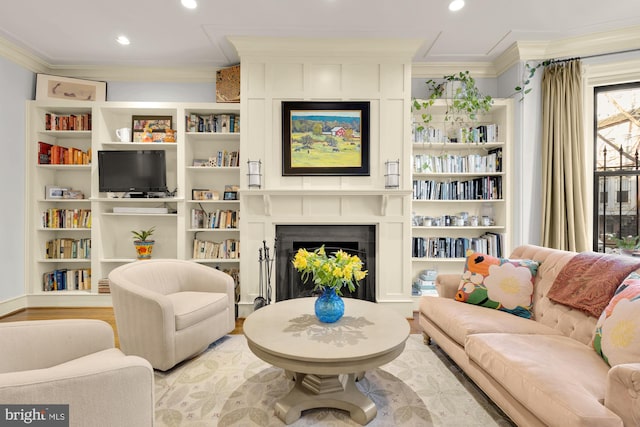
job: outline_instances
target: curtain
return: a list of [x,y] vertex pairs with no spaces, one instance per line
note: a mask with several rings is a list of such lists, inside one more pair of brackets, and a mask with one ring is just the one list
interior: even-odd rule
[[590,249],[587,230],[586,191],[583,150],[584,144],[583,127],[581,63],[578,59],[545,67],[542,79],[542,115],[543,119],[542,150],[543,154],[542,163],[542,242],[544,246],[558,249],[574,251],[586,251]]

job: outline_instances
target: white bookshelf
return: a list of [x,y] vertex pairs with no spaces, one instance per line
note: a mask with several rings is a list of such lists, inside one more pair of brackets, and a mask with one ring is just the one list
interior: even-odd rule
[[[438,130],[440,135],[454,137],[458,135],[452,123],[443,121],[447,106],[445,100],[438,100],[431,109],[434,118],[428,125],[423,124],[420,117],[422,111],[414,112],[412,127],[412,163],[411,167],[413,183],[427,181],[447,183],[489,178],[501,180],[501,198],[443,200],[439,197],[423,199],[423,195],[412,196],[412,244],[415,245],[415,238],[430,239],[442,238],[454,240],[477,239],[487,233],[496,233],[503,237],[502,247],[503,253],[510,253],[511,207],[512,153],[513,149],[512,132],[512,99],[495,99],[491,111],[479,116],[476,126],[494,124],[498,126],[498,136],[493,140],[485,142],[468,142],[432,141],[420,137],[415,130],[417,126],[430,126]],[[432,253],[420,254],[416,253],[412,245],[412,275],[414,282],[423,270],[435,270],[439,273],[462,273],[465,259],[462,253],[439,253],[434,257]],[[496,150],[501,150],[501,170],[492,170],[488,168],[475,168],[471,171],[464,169],[464,159],[472,155],[483,157]],[[422,160],[430,158],[451,159],[449,165],[454,164],[448,169],[441,161],[439,170],[430,167],[438,163],[428,163],[429,167],[420,169],[416,167],[416,154]],[[467,215],[467,221],[463,224],[454,222],[454,217],[461,217],[464,211]],[[491,224],[483,224],[482,215],[490,216]],[[478,224],[472,223],[469,218],[474,216],[478,217]],[[424,222],[423,217],[432,218],[431,224],[427,225],[428,219]],[[449,223],[445,225],[445,219],[448,215]]]
[[[71,306],[78,305],[110,305],[110,294],[98,294],[98,282],[117,266],[136,261],[131,231],[156,226],[153,258],[193,259],[193,238],[231,238],[240,241],[240,229],[209,230],[193,229],[190,223],[190,210],[199,207],[240,210],[240,200],[191,201],[191,188],[213,188],[223,197],[225,184],[240,186],[241,167],[199,168],[192,165],[193,159],[217,155],[218,150],[239,151],[240,133],[187,132],[185,117],[192,113],[203,115],[240,114],[240,104],[193,103],[115,102],[87,103],[71,101],[27,101],[27,108],[27,249],[27,258],[25,276],[25,292],[33,305]],[[114,198],[98,191],[98,150],[145,150],[160,149],[165,151],[168,190],[177,190],[175,197],[154,199]],[[171,116],[176,135],[176,143],[124,143],[117,140],[114,130],[124,127],[131,127],[133,115]],[[88,165],[50,165],[38,164],[38,141],[91,151],[93,161]],[[74,269],[91,268],[91,289],[85,290],[43,291],[44,273],[57,269]],[[45,228],[41,222],[42,212],[48,209],[91,209],[92,227],[74,228]],[[91,259],[50,259],[46,257],[46,242],[58,238],[91,238]],[[45,131],[45,113],[62,115],[91,113],[93,130],[71,131]],[[45,186],[67,187],[84,192],[84,199],[46,199]],[[118,206],[135,207],[168,207],[168,214],[129,213],[114,213],[113,208]],[[240,259],[198,259],[197,262],[223,269],[239,269]]]

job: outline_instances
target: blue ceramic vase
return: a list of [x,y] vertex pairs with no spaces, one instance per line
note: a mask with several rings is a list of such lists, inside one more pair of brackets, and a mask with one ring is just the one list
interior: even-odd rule
[[317,299],[315,303],[315,313],[317,318],[324,323],[333,323],[339,320],[344,315],[344,302],[340,296],[336,294],[335,289],[331,287],[324,287],[323,292]]

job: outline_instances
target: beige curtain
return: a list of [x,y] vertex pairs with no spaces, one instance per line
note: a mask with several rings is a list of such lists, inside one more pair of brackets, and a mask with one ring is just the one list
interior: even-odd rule
[[544,246],[558,249],[576,251],[585,251],[590,249],[587,230],[586,191],[584,164],[584,149],[582,99],[581,61],[573,60],[568,62],[550,65],[545,68],[542,79],[543,152],[542,167],[543,178],[542,187],[542,242]]

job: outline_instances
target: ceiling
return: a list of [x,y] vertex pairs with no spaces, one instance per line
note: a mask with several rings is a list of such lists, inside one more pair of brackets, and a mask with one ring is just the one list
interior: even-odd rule
[[[92,66],[220,67],[239,63],[238,55],[226,36],[312,37],[333,38],[405,38],[425,40],[414,56],[414,63],[493,61],[516,41],[553,41],[640,25],[640,8],[637,0],[541,0],[533,1],[511,0],[467,0],[465,8],[455,14],[447,9],[448,0],[227,0],[198,0],[199,6],[194,10],[184,9],[178,0],[113,0],[94,2],[83,0],[21,0],[4,7],[0,19],[0,36],[51,67]],[[115,37],[125,34],[131,41],[130,46],[120,46]]]

